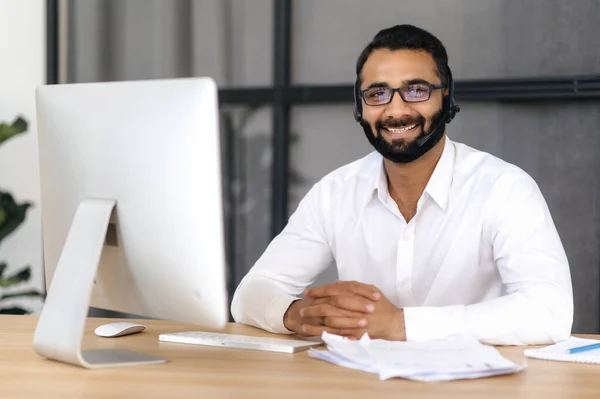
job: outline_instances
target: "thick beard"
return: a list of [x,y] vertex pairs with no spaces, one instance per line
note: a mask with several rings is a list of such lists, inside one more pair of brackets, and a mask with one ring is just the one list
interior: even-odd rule
[[[375,135],[371,126],[368,122],[364,121],[360,123],[371,145],[385,158],[395,163],[409,163],[414,161],[422,156],[432,149],[441,139],[445,131],[445,123],[441,123],[445,115],[442,108],[431,118],[431,129],[437,126],[428,139],[425,138],[431,133],[424,130],[425,118],[422,116],[411,121],[402,121],[402,123],[393,123],[377,121],[376,128],[379,134]],[[422,132],[412,141],[408,142],[404,139],[399,139],[392,142],[388,142],[383,135],[381,131],[383,126],[390,126],[394,127],[409,126],[417,122]],[[422,143],[423,139],[427,141]]]

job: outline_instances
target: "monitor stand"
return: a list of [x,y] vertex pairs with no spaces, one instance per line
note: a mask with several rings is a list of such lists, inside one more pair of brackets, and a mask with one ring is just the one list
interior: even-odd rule
[[81,351],[81,345],[88,313],[91,295],[111,215],[116,205],[116,200],[96,199],[84,199],[78,207],[59,260],[34,335],[34,350],[42,357],[91,369],[98,368],[163,363],[166,359],[159,357],[123,350],[106,349],[88,350]]

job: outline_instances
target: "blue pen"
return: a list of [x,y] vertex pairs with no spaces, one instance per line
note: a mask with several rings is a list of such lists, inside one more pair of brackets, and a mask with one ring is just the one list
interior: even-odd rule
[[600,343],[594,343],[596,344],[592,344],[574,348],[572,348],[568,350],[567,351],[568,354],[572,354],[576,353],[583,352],[600,348]]

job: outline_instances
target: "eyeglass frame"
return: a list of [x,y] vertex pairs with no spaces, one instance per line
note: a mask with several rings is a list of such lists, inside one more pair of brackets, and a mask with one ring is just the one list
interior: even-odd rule
[[[410,83],[400,87],[395,88],[391,88],[387,86],[371,86],[363,90],[359,90],[360,95],[364,102],[368,106],[379,106],[386,105],[392,102],[396,91],[405,103],[419,103],[424,102],[429,100],[433,91],[434,90],[446,88],[446,85],[442,84],[434,84],[422,82],[416,82],[414,83]],[[410,86],[415,86],[413,85],[418,85],[425,86],[429,87],[429,95],[427,99],[416,101],[407,101],[401,91],[403,89]],[[388,102],[379,104],[369,104],[365,96],[366,91],[370,90],[375,88],[383,88],[391,90],[390,98]]]

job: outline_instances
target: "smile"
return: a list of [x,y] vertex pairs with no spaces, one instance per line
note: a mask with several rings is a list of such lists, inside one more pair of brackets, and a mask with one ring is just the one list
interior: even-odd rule
[[413,124],[415,125],[408,126],[401,128],[392,128],[386,127],[382,128],[393,134],[401,134],[406,132],[412,130],[418,126],[420,124]]

